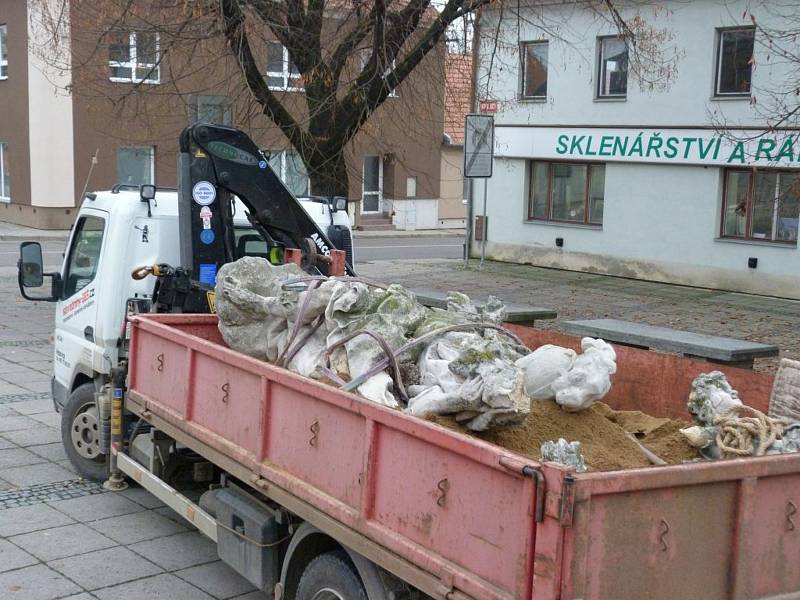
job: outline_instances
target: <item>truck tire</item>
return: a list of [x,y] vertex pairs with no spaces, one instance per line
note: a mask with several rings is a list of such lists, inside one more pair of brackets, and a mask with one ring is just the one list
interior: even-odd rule
[[91,480],[100,481],[107,479],[108,470],[107,465],[107,456],[102,453],[99,442],[99,429],[101,425],[99,419],[97,406],[94,397],[95,387],[93,383],[85,383],[76,388],[69,396],[61,414],[61,430],[62,442],[69,460],[81,475]]
[[304,571],[300,579],[295,600],[367,600],[366,591],[356,571],[343,551],[337,551],[319,555],[310,562]]

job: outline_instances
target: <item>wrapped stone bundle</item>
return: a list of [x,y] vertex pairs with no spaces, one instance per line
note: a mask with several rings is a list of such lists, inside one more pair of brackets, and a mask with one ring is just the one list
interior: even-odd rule
[[[397,284],[384,289],[345,279],[307,282],[308,275],[293,264],[275,266],[261,258],[247,257],[220,267],[216,287],[219,330],[230,348],[285,367],[306,376],[321,380],[353,381],[358,393],[369,400],[394,408],[403,408],[405,402],[387,368],[379,368],[386,355],[385,348],[365,331],[377,334],[392,353],[409,344],[409,349],[398,357],[400,370],[418,379],[409,383],[410,400],[406,409],[415,415],[455,414],[457,419],[476,431],[522,422],[530,411],[530,399],[523,391],[523,371],[513,364],[527,352],[508,335],[472,324],[498,324],[505,316],[504,305],[494,298],[478,309],[464,294],[450,293],[447,310],[429,309],[419,304],[411,293]],[[448,331],[437,334],[443,327],[465,326],[466,331]]]

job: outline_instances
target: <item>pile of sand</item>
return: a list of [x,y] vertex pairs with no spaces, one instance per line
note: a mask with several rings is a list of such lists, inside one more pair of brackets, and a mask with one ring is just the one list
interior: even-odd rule
[[563,438],[569,441],[580,441],[585,461],[589,470],[602,471],[648,467],[652,465],[634,441],[626,435],[626,431],[634,434],[643,445],[670,464],[676,464],[698,457],[696,452],[678,430],[689,425],[683,421],[656,418],[637,411],[615,411],[602,403],[597,403],[587,410],[576,413],[565,412],[552,401],[533,401],[530,415],[522,425],[481,433],[468,432],[451,417],[432,417],[433,421],[442,426],[475,436],[532,459],[539,460],[541,446],[545,441]]

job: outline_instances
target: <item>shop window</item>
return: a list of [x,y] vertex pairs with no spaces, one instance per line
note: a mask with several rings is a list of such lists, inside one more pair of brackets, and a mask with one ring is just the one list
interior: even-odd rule
[[159,38],[158,33],[145,31],[119,32],[111,32],[111,42],[109,48],[109,57],[110,79],[115,82],[123,82],[156,84],[160,83],[159,48]]
[[137,186],[154,183],[154,147],[124,147],[117,150],[117,179],[119,184]]
[[227,125],[231,125],[232,119],[230,104],[226,96],[198,95],[192,99],[190,106],[190,123],[196,123],[200,122]]
[[602,225],[603,217],[605,178],[605,164],[589,164],[533,161],[530,167],[530,182],[528,212],[528,219],[583,224]]
[[751,86],[755,33],[755,27],[718,30],[717,49],[717,62],[715,92],[717,96],[740,96],[749,97],[751,90]]
[[522,97],[529,99],[545,99],[547,95],[548,53],[549,42],[545,41],[538,41],[536,42],[525,42],[521,43],[522,66]]
[[291,59],[287,48],[277,41],[269,41],[267,47],[267,83],[270,89],[288,91],[300,91],[302,88],[300,81],[300,74],[298,69]]
[[598,44],[599,61],[598,66],[598,98],[625,98],[627,93],[628,57],[628,48],[625,41],[617,37],[599,37]]
[[290,192],[297,197],[304,197],[309,195],[310,191],[310,181],[303,161],[299,154],[293,150],[277,150],[265,152],[269,155],[269,164]]
[[0,25],[0,79],[6,79],[8,76],[8,62],[7,39],[7,25]]
[[798,219],[800,215],[800,171],[756,171],[728,170],[725,175],[724,197],[722,221],[722,237],[797,245]]
[[11,198],[10,190],[11,182],[9,170],[8,148],[8,144],[4,143],[0,143],[0,202],[10,202]]

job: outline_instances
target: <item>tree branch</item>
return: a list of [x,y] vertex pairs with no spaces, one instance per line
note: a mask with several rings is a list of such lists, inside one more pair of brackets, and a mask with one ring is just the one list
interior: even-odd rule
[[245,17],[239,5],[237,0],[221,0],[224,35],[249,89],[263,108],[263,113],[276,124],[296,148],[300,148],[310,143],[307,135],[292,116],[270,90],[261,72],[253,55],[244,27]]

